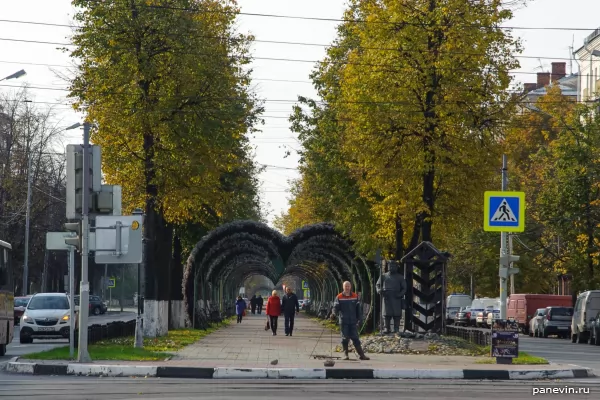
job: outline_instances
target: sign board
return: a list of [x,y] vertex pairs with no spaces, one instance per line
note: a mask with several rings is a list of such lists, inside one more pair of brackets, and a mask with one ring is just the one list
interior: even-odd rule
[[142,260],[142,230],[143,215],[134,215],[132,216],[96,216],[95,246],[92,247],[95,252],[95,262],[99,264],[139,264]]
[[309,285],[307,281],[302,281],[302,289],[309,289]]
[[519,331],[518,322],[507,320],[495,320],[492,327],[491,357],[504,358],[517,358],[519,349]]
[[525,192],[493,191],[486,191],[484,195],[484,230],[492,232],[523,232],[525,229]]
[[71,232],[46,232],[46,250],[69,250],[70,246],[65,243],[65,238],[71,237],[75,237],[77,233]]
[[303,293],[305,299],[309,299],[310,297],[310,291],[309,289],[305,289],[304,288]]
[[107,288],[111,289],[116,287],[116,278],[112,277],[108,278],[107,279]]

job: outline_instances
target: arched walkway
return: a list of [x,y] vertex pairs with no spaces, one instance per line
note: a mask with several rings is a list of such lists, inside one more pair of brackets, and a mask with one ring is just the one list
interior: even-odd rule
[[183,292],[186,314],[186,325],[191,326],[202,326],[203,319],[220,313],[232,313],[234,301],[245,279],[256,274],[267,277],[276,284],[288,276],[298,277],[309,283],[313,312],[323,315],[327,313],[337,293],[341,292],[341,283],[346,280],[351,281],[356,292],[360,292],[366,318],[370,314],[374,288],[371,266],[362,258],[354,254],[349,243],[329,224],[317,224],[304,227],[286,237],[265,224],[252,221],[236,221],[222,226],[212,231],[197,244],[189,256],[184,271]]

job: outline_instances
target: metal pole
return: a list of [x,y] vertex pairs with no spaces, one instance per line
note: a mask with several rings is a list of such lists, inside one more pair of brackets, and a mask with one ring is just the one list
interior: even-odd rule
[[83,127],[83,153],[82,162],[83,166],[82,183],[82,226],[81,230],[82,240],[81,244],[82,262],[82,268],[80,290],[79,334],[78,349],[78,362],[83,363],[92,362],[88,352],[88,325],[89,303],[88,261],[89,217],[89,189],[90,185],[89,172],[89,142],[90,124],[86,122]]
[[[508,233],[508,254],[512,256],[513,250],[513,234]],[[510,295],[515,294],[515,285],[514,274],[510,275]],[[513,263],[511,262],[509,267],[511,268],[513,267]]]
[[75,252],[73,246],[69,246],[69,285],[70,307],[70,330],[69,343],[70,359],[73,359],[74,355],[74,344],[75,338],[74,334],[75,326],[75,304],[74,300],[75,290],[74,262]]
[[[507,305],[506,307],[507,295],[507,282],[506,278],[500,277],[500,320],[506,320],[506,313]],[[507,163],[507,156],[503,154],[502,159],[502,191],[506,191],[508,186]],[[501,258],[499,268],[501,269],[503,268],[502,261],[502,257],[507,254],[507,232],[501,232],[501,237],[500,256]]]
[[31,170],[32,156],[31,151],[28,157],[28,161],[27,178],[28,176],[27,185],[26,222],[25,231],[24,256],[23,284],[23,296],[26,296],[28,293],[28,263],[30,222],[31,195],[31,181],[32,177]]
[[384,263],[383,259],[380,265],[380,274],[379,281],[381,286],[380,287],[380,311],[379,315],[380,319],[380,334],[383,335],[384,331],[384,327],[383,306],[383,298],[384,294],[383,289],[383,278],[382,280],[383,272],[383,267]]

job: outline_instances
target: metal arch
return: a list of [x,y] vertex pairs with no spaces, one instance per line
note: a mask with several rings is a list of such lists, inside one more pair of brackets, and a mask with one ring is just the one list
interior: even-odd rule
[[218,258],[213,261],[207,270],[205,275],[207,280],[211,280],[213,275],[219,275],[220,271],[233,260],[238,257],[242,257],[247,254],[250,255],[259,256],[263,260],[273,267],[273,273],[276,274],[275,268],[268,257],[268,254],[262,248],[254,246],[240,246],[238,247],[233,247],[223,252]]
[[341,281],[347,280],[348,276],[344,268],[336,265],[336,261],[337,261],[333,255],[311,252],[302,253],[302,257],[298,257],[298,260],[290,260],[291,265],[299,264],[306,261],[321,262],[325,264],[334,274],[334,279]]
[[353,280],[354,275],[351,263],[347,263],[341,256],[340,258],[339,252],[334,247],[333,249],[328,247],[324,244],[311,243],[309,248],[308,246],[301,248],[295,256],[298,258],[302,259],[304,252],[308,252],[312,254],[318,254],[329,257],[333,260],[332,264],[340,268],[341,273],[344,271],[347,278],[343,278]]

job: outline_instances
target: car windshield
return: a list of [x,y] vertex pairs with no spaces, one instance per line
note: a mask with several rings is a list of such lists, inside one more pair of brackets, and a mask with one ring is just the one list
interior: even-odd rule
[[29,300],[28,298],[16,298],[14,301],[14,306],[17,307],[26,307]]
[[34,296],[30,301],[27,308],[30,310],[69,310],[69,305],[68,301],[66,297],[56,296]]
[[560,308],[552,308],[551,311],[552,316],[565,316],[569,317],[573,316],[573,312],[572,308],[562,307]]

